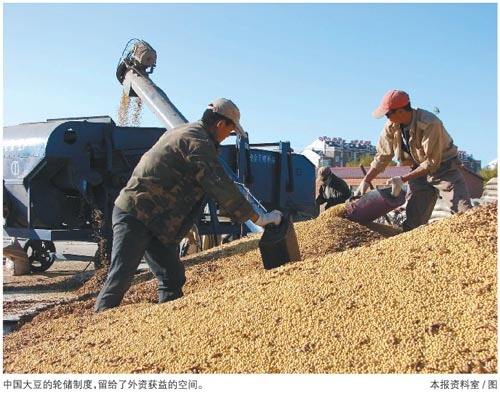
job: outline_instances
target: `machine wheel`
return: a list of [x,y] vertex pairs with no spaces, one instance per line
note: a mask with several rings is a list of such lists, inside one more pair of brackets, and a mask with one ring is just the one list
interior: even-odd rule
[[199,233],[197,225],[193,225],[193,226],[189,231],[185,238],[181,241],[180,245],[180,249],[179,256],[182,257],[202,251],[202,244],[201,237]]
[[203,235],[202,238],[202,250],[206,250],[214,247],[218,245],[220,245],[222,240],[220,234],[219,236],[213,235]]
[[24,249],[28,256],[30,267],[32,273],[43,272],[50,268],[54,262],[56,258],[55,251],[56,251],[54,243],[51,241],[33,240],[29,240],[24,244]]

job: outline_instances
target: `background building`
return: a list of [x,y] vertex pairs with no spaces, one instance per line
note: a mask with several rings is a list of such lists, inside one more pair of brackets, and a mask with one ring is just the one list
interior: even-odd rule
[[497,168],[497,159],[495,159],[493,160],[486,165],[486,168],[489,169],[493,169]]
[[463,163],[465,167],[476,173],[480,171],[481,169],[481,161],[479,160],[475,160],[472,155],[473,154],[467,154],[467,152],[463,151],[458,151],[458,157]]
[[376,152],[375,146],[369,141],[354,140],[348,141],[341,138],[334,137],[334,138],[324,136],[317,139],[309,145],[305,147],[301,154],[305,155],[316,167],[326,166],[335,167],[344,167],[347,162],[359,159],[362,156],[368,154],[374,156]]

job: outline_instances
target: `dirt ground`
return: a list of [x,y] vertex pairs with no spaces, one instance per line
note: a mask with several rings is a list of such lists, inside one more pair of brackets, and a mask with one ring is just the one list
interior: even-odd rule
[[[8,333],[20,323],[30,319],[38,312],[50,306],[75,298],[74,290],[95,273],[91,258],[96,249],[96,245],[92,243],[76,242],[56,242],[56,250],[58,258],[50,268],[45,272],[20,276],[12,276],[3,263],[3,330],[4,334]],[[4,245],[8,244],[9,240],[4,238]]]

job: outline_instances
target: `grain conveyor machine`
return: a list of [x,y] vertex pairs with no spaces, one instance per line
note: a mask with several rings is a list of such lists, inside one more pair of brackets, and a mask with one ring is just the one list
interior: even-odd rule
[[[132,94],[137,93],[153,111],[160,105],[169,105],[158,110],[163,114],[169,113],[164,121],[166,128],[137,127],[121,127],[116,125],[110,117],[104,116],[47,120],[39,123],[26,123],[4,128],[3,144],[4,154],[3,206],[4,210],[4,235],[28,239],[25,248],[29,251],[30,262],[38,264],[38,270],[46,270],[53,262],[55,255],[54,240],[102,241],[111,237],[110,221],[113,203],[121,189],[126,183],[139,159],[165,131],[187,121],[164,94],[147,76],[146,69],[137,69],[137,63],[129,63],[132,58],[121,59],[117,72],[118,78]],[[289,213],[296,221],[316,216],[314,189],[315,167],[306,157],[292,152],[289,142],[281,142],[250,145],[247,137],[237,138],[235,143],[221,146],[219,155],[227,171],[238,183],[245,186],[259,203],[268,210],[277,209]],[[212,235],[229,234],[235,239],[246,234],[251,228],[221,218],[215,202],[207,199],[207,210],[198,220],[199,233]],[[145,95],[138,89],[150,89]],[[148,71],[154,68],[155,58]],[[162,98],[155,100],[157,94]]]

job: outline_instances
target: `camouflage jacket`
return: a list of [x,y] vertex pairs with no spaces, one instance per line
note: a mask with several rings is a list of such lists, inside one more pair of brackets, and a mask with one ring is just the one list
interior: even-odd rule
[[143,223],[165,244],[178,243],[186,234],[201,211],[203,199],[207,195],[217,201],[222,209],[230,214],[233,219],[239,222],[243,222],[249,219],[253,213],[252,207],[225,172],[219,161],[217,151],[218,145],[199,121],[177,127],[163,134],[153,147],[143,155],[134,170],[127,184],[121,191],[115,202],[117,207],[131,214]]

